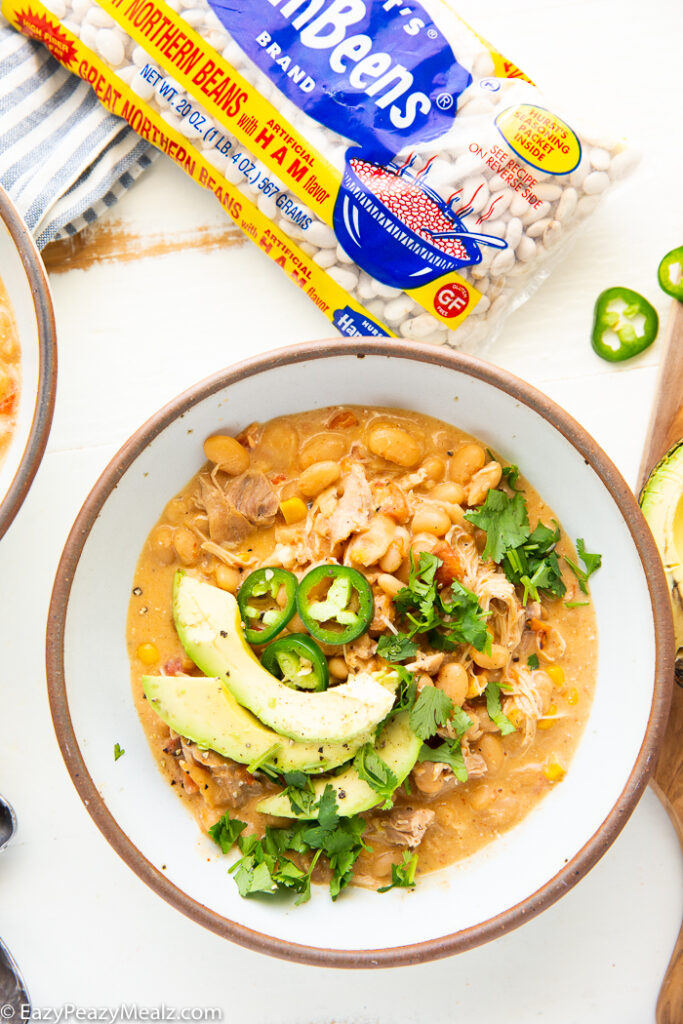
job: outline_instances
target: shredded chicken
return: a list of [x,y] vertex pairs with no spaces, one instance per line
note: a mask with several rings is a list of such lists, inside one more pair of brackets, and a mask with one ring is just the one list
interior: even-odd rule
[[392,517],[397,523],[405,523],[410,515],[410,509],[404,493],[396,482],[387,480],[375,480],[370,483],[374,512]]
[[420,650],[413,661],[405,665],[407,671],[425,673],[429,675],[435,675],[438,671],[443,663],[445,656],[443,652],[430,652]]
[[326,532],[333,550],[353,533],[364,529],[368,526],[372,509],[372,495],[363,468],[358,462],[354,462],[346,479],[343,493],[334,510],[328,519]]
[[247,556],[243,553],[237,554],[228,550],[211,540],[205,540],[200,545],[201,549],[213,555],[225,564],[231,567],[238,568],[249,568],[257,563],[257,559],[252,556]]
[[463,754],[466,768],[468,773],[468,779],[473,779],[480,778],[487,774],[488,769],[487,764],[484,758],[481,754],[463,749]]
[[234,479],[225,489],[227,497],[233,502],[237,510],[241,514],[255,526],[265,526],[270,524],[278,511],[278,500],[277,495],[269,480],[263,473],[255,471],[247,471]]
[[377,643],[366,633],[353,642],[344,646],[344,656],[348,669],[352,672],[358,672],[367,669],[375,654],[377,649]]
[[252,526],[249,521],[236,507],[234,503],[215,480],[207,474],[200,474],[199,478],[201,493],[195,496],[196,505],[207,513],[210,540],[219,545],[226,543],[236,543],[242,540],[252,532]]
[[436,815],[432,809],[414,809],[410,807],[401,807],[395,809],[382,819],[380,827],[383,840],[391,845],[402,846],[414,849],[420,844],[428,828],[434,823]]
[[210,807],[228,806],[232,808],[239,808],[250,799],[261,794],[264,789],[263,785],[249,773],[246,767],[209,750],[202,750],[188,740],[181,739],[182,753],[183,757],[179,762],[182,768],[195,783]]
[[374,616],[368,628],[371,635],[378,635],[390,629],[393,622],[395,613],[392,599],[386,593],[379,591],[374,594]]
[[507,695],[503,702],[504,713],[509,717],[514,712],[513,717],[516,725],[521,725],[525,748],[529,746],[535,737],[538,718],[542,718],[550,704],[553,685],[549,676],[543,670],[531,670],[518,664],[505,676],[504,681],[511,689],[505,691]]
[[367,567],[375,564],[385,555],[394,538],[395,524],[390,517],[383,515],[375,515],[366,530],[354,536],[347,546],[343,564],[353,564]]

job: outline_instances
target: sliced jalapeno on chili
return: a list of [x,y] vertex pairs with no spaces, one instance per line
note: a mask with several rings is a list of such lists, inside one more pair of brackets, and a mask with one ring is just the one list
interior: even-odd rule
[[658,272],[658,280],[661,287],[665,292],[674,298],[683,301],[683,246],[679,246],[665,255],[659,265]]
[[[264,644],[269,642],[284,628],[296,612],[296,593],[298,582],[294,574],[280,567],[265,567],[252,572],[243,582],[237,595],[237,599],[245,629],[245,638],[249,644]],[[282,589],[284,593],[284,603],[278,600]]]
[[261,663],[266,670],[293,688],[318,691],[327,689],[329,680],[329,672],[326,658],[314,640],[305,634],[292,633],[278,638],[265,649],[261,658]]
[[601,358],[611,362],[624,361],[644,351],[655,339],[659,327],[658,315],[653,306],[639,293],[627,288],[613,287],[602,292],[596,301],[592,337],[592,347]]
[[297,610],[305,626],[314,638],[323,643],[337,645],[345,644],[355,639],[365,632],[373,618],[374,606],[372,591],[367,579],[358,571],[346,566],[333,564],[319,566],[307,573],[300,582],[297,594]]

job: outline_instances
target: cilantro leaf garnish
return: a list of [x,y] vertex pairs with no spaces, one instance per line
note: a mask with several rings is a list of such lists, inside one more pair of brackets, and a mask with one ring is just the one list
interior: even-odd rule
[[502,710],[500,698],[500,686],[494,682],[489,682],[486,687],[485,694],[488,714],[491,719],[498,727],[502,736],[504,736],[516,731],[516,728]]
[[383,658],[390,662],[398,662],[407,660],[414,657],[418,653],[419,647],[407,634],[400,632],[394,635],[380,637],[377,648],[377,654]]
[[510,489],[517,493],[520,489],[516,487],[520,472],[518,465],[513,464],[502,467],[502,475]]
[[117,741],[114,746],[114,757],[115,763],[121,757],[125,754],[125,749],[120,746]]
[[259,770],[269,774],[274,774],[274,770],[268,764],[273,756],[276,755],[282,744],[276,743],[269,748],[247,765],[247,771],[252,774]]
[[539,659],[537,653],[532,653],[527,660],[527,665],[533,670],[537,670],[539,667]]
[[293,787],[302,790],[312,789],[311,777],[304,772],[299,770],[294,770],[289,772],[283,772],[282,778],[287,786]]
[[416,632],[424,632],[436,625],[438,621],[434,606],[437,595],[436,571],[442,563],[439,558],[428,552],[420,552],[417,565],[411,550],[409,582],[407,586],[398,592],[394,599],[394,603],[398,612],[403,615],[414,625],[409,635],[411,639]]
[[234,874],[239,893],[243,897],[259,893],[273,893],[277,891],[278,885],[274,880],[267,863],[263,859],[259,860],[257,854],[249,854],[244,856],[230,869]]
[[454,704],[454,712],[449,722],[450,726],[455,732],[458,738],[462,736],[474,725],[472,720],[462,707]]
[[410,727],[417,736],[423,740],[427,739],[434,735],[439,727],[445,726],[454,711],[454,703],[443,690],[431,685],[426,685],[421,689],[410,715]]
[[334,901],[351,879],[355,862],[365,845],[361,839],[367,823],[358,815],[340,818],[337,813],[336,798],[332,786],[327,784],[320,800],[318,824],[312,828],[305,828],[302,835],[303,840],[311,849],[321,849],[326,855],[333,873],[330,883],[330,894]]
[[555,547],[561,537],[559,525],[553,529],[539,522],[531,532],[526,502],[521,491],[516,491],[512,498],[502,491],[489,490],[485,503],[478,509],[465,515],[468,520],[486,531],[487,541],[482,558],[488,557],[502,566],[508,579],[515,584],[523,587],[523,605],[530,599],[539,600],[541,590],[558,598],[566,592]]
[[285,773],[283,777],[287,785],[284,791],[289,800],[290,806],[294,814],[309,814],[315,807],[315,794],[311,778],[303,772],[299,771],[289,772]]
[[530,599],[539,600],[541,590],[559,598],[567,591],[563,581],[555,547],[562,536],[558,525],[553,529],[539,522],[526,541],[517,547],[506,552],[502,565],[508,579],[515,584],[523,586],[523,605]]
[[449,766],[457,779],[462,782],[467,781],[468,775],[462,751],[460,739],[446,740],[434,749],[423,743],[418,756],[418,762],[432,762],[443,763]]
[[490,559],[497,563],[501,562],[507,550],[521,545],[530,535],[530,529],[526,503],[522,494],[517,491],[512,498],[500,490],[489,489],[485,501],[478,509],[465,514],[466,519],[486,532],[487,540],[482,556],[484,560]]
[[490,653],[492,641],[486,621],[490,613],[483,611],[476,594],[454,580],[450,588],[450,599],[440,594],[440,602],[443,609],[450,617],[446,620],[442,620],[442,625],[445,630],[445,638],[452,644],[469,643],[479,651]]
[[584,594],[588,594],[587,582],[591,575],[600,568],[602,560],[602,554],[586,552],[583,538],[578,538],[576,544],[577,554],[586,567],[584,571],[575,562],[565,555],[565,560],[576,577],[579,583],[579,587]]
[[[229,817],[229,811],[209,830],[209,834],[226,854],[236,843],[242,856],[229,869],[234,876],[241,895],[272,894],[281,890],[290,890],[297,893],[296,905],[309,899],[312,872],[320,856],[326,854],[332,871],[330,890],[333,901],[350,880],[356,859],[365,845],[361,839],[367,824],[359,815],[340,819],[333,787],[327,785],[318,804],[318,820],[299,822],[286,829],[266,827],[265,834],[261,839],[256,834],[241,835],[247,824]],[[308,870],[303,870],[287,855],[287,851],[309,854],[313,853]]]
[[392,796],[398,786],[398,779],[394,772],[376,752],[372,744],[368,743],[359,749],[354,757],[353,766],[360,778],[364,781],[377,793],[384,799],[382,807],[386,809],[392,806]]
[[228,812],[209,829],[209,836],[220,846],[223,853],[228,853],[236,841],[239,836],[247,826],[247,823],[237,819],[230,819]]
[[377,889],[377,893],[385,893],[396,887],[407,888],[412,888],[415,884],[415,877],[418,861],[418,857],[417,852],[411,856],[410,851],[404,851],[401,864],[392,864],[392,882],[388,885]]
[[[481,651],[490,651],[491,639],[486,627],[486,621],[489,613],[483,611],[476,595],[456,580],[447,587],[438,589],[436,572],[443,563],[439,557],[427,552],[421,552],[417,564],[411,554],[411,567],[408,585],[399,592],[393,600],[397,609],[409,625],[409,632],[387,639],[387,646],[404,637],[409,641],[417,634],[427,633],[429,641],[434,648],[440,650],[453,650],[458,644],[469,643]],[[382,654],[381,641],[377,652]]]
[[399,684],[396,691],[396,701],[393,709],[392,714],[407,710],[411,710],[415,703],[417,691],[417,684],[413,673],[399,665],[391,665],[392,669],[398,673],[399,677]]

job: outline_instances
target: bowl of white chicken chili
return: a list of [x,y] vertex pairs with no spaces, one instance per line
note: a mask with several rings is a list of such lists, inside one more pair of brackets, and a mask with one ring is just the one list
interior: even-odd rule
[[56,384],[56,336],[51,296],[43,264],[28,229],[4,191],[0,187],[0,537],[8,529],[27,494],[43,455],[51,426]]
[[428,348],[364,340],[307,345],[267,354],[221,373],[182,395],[141,428],[120,451],[91,492],[67,542],[55,582],[48,633],[48,679],[54,722],[68,768],[91,816],[120,855],[153,889],[188,916],[240,944],[277,956],[327,966],[391,966],[446,956],[501,935],[552,903],[594,865],[622,828],[644,787],[669,706],[671,674],[671,622],[666,586],[652,540],[629,489],[605,455],[570,417],[528,385],[478,360]]

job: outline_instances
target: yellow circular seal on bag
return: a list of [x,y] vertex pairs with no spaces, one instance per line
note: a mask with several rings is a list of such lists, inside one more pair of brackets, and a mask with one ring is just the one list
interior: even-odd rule
[[533,167],[549,174],[560,175],[568,174],[578,166],[581,158],[581,145],[576,135],[568,125],[546,109],[529,104],[523,104],[506,109],[495,120],[498,130],[514,153]]

